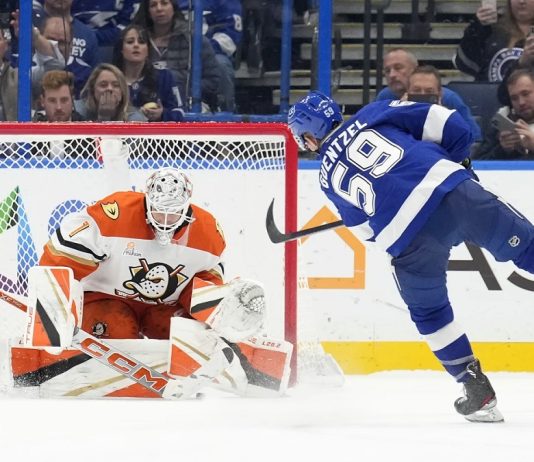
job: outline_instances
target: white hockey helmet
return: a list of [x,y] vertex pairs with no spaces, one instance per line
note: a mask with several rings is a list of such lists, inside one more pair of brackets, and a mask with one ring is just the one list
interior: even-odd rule
[[194,220],[188,214],[192,192],[192,184],[188,177],[182,172],[174,168],[164,168],[155,172],[147,179],[145,196],[146,200],[147,216],[147,221],[155,230],[156,238],[160,244],[166,245],[170,242],[175,231],[179,227],[185,222],[189,223]]

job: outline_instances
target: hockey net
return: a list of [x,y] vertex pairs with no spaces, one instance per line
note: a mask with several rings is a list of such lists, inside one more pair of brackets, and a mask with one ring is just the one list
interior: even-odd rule
[[[76,211],[114,191],[126,188],[142,189],[150,172],[158,168],[170,166],[188,171],[194,186],[193,201],[212,212],[221,223],[228,244],[226,277],[242,276],[262,281],[265,285],[270,309],[265,328],[271,336],[282,335],[295,345],[297,341],[296,244],[275,245],[270,242],[265,230],[265,214],[270,201],[275,197],[275,217],[279,226],[289,231],[296,231],[297,147],[285,124],[214,123],[152,124],[93,123],[28,124],[4,124],[0,126],[0,241],[4,250],[0,265],[0,290],[15,295],[26,296],[28,270],[37,263],[43,246],[65,215]],[[0,338],[15,335],[24,323],[4,309],[0,311]],[[117,149],[117,139],[120,153],[128,168],[128,184],[108,165],[106,149]]]

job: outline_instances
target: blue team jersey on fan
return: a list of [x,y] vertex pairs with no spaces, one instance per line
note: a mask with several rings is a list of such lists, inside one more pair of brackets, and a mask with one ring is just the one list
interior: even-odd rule
[[183,120],[184,113],[183,108],[183,102],[177,85],[170,71],[166,69],[156,69],[157,83],[157,94],[150,95],[148,100],[141,99],[148,96],[142,94],[144,84],[143,80],[137,81],[129,86],[130,101],[134,107],[140,107],[148,102],[158,102],[163,106],[162,121],[179,121]]
[[[225,48],[228,50],[236,48],[241,41],[242,33],[242,6],[240,0],[204,0],[203,5],[205,26],[209,29],[203,31],[210,41],[216,53],[225,53]],[[187,10],[195,4],[186,0],[178,0],[178,7],[187,14]],[[232,43],[225,43],[227,39]]]
[[445,195],[463,181],[472,178],[470,173],[459,163],[469,156],[469,148],[473,140],[470,128],[458,113],[437,105],[395,101],[377,101],[366,106],[344,123],[324,140],[320,150],[321,166],[319,176],[321,187],[327,196],[336,206],[346,226],[357,226],[367,240],[375,241],[392,256],[398,256],[422,227]]
[[71,9],[72,16],[88,25],[95,30],[98,39],[99,45],[113,45],[118,40],[121,30],[131,23],[133,17],[138,8],[140,0],[74,0]]

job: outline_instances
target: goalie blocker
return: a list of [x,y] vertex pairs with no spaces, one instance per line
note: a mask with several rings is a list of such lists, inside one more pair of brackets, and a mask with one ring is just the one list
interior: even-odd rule
[[[214,306],[205,322],[184,318],[172,318],[170,340],[166,349],[161,347],[161,341],[144,339],[115,341],[131,355],[141,354],[145,363],[155,368],[166,363],[166,373],[183,384],[196,389],[209,384],[240,395],[282,395],[286,390],[290,373],[289,368],[292,346],[289,342],[253,335],[261,328],[264,312],[263,287],[252,281],[238,279],[222,286],[198,283],[193,291],[191,311],[202,306]],[[81,307],[82,293],[69,268],[35,267],[30,272],[28,320],[26,332],[20,344],[11,348],[11,367],[15,386],[40,386],[46,396],[98,396],[159,397],[135,384],[124,373],[122,378],[115,372],[69,347],[75,327],[81,326],[82,312]],[[102,383],[103,376],[107,377],[105,386],[96,385]],[[167,393],[172,394],[173,390],[168,386]]]

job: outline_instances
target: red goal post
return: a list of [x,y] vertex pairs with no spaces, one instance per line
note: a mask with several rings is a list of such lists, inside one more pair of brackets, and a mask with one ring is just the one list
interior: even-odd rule
[[[267,294],[281,292],[269,301],[268,309],[272,311],[282,310],[284,338],[297,345],[297,249],[295,241],[278,246],[271,243],[265,230],[265,215],[269,202],[275,197],[277,223],[289,233],[297,230],[297,185],[298,147],[285,123],[204,123],[1,123],[0,128],[0,241],[3,248],[14,248],[0,264],[0,289],[14,294],[26,296],[27,270],[36,263],[44,243],[63,216],[115,190],[113,176],[106,173],[104,140],[119,139],[126,152],[133,187],[140,188],[151,170],[171,166],[186,170],[192,178],[194,187],[193,202],[212,211],[221,222],[233,257],[227,257],[227,266],[243,277],[254,278],[266,283]],[[281,262],[272,257],[281,254]],[[281,277],[273,275],[280,271]]]

